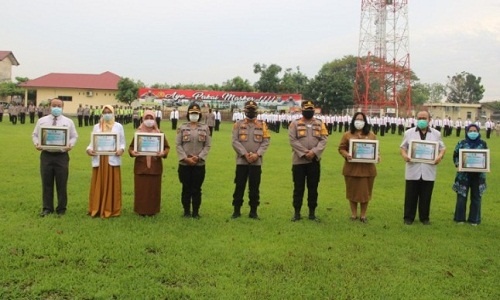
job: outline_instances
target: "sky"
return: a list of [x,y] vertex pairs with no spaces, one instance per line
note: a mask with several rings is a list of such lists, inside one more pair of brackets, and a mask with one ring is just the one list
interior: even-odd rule
[[[313,78],[325,63],[351,55],[357,56],[360,34],[361,0],[182,0],[17,0],[3,3],[0,21],[0,50],[12,51],[20,65],[13,68],[13,79],[18,76],[33,79],[51,73],[99,74],[107,71],[151,85],[157,83],[175,84],[184,83],[220,84],[237,76],[255,83],[260,76],[253,73],[253,64],[276,64],[285,69],[298,67],[308,78]],[[480,77],[485,90],[483,101],[500,100],[500,0],[409,0],[408,11],[410,54],[411,67],[422,83],[448,83],[448,77],[465,71]]]

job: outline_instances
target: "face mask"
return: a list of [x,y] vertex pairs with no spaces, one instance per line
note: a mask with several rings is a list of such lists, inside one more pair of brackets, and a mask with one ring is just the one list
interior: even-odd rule
[[302,114],[305,119],[311,119],[314,115],[314,110],[304,110],[303,109]]
[[189,121],[192,122],[198,122],[199,118],[199,115],[197,114],[189,114]]
[[468,132],[467,135],[471,140],[474,140],[478,138],[479,136],[479,132]]
[[51,114],[56,117],[60,116],[62,113],[62,108],[58,107],[51,107]]
[[418,120],[417,123],[418,128],[423,129],[427,128],[428,124],[428,121],[426,120]]
[[256,112],[254,111],[247,111],[246,113],[245,111],[245,116],[250,119],[252,119],[256,117]]
[[146,127],[153,127],[155,123],[155,121],[153,120],[147,119],[149,120],[144,120],[144,123]]
[[360,120],[356,120],[354,123],[354,127],[359,130],[363,129],[365,124],[365,122]]
[[103,119],[106,121],[111,121],[113,118],[113,114],[111,113],[107,113],[103,114]]

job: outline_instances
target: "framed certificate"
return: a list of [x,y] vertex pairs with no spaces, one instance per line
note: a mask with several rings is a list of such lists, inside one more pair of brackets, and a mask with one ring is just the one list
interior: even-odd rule
[[107,133],[98,132],[94,132],[96,133],[92,133],[91,139],[92,139],[93,150],[99,155],[115,155],[118,150],[119,144],[119,137],[117,133],[105,132]]
[[158,152],[163,151],[164,145],[164,133],[146,133],[136,132],[134,136],[134,151],[138,152],[140,155],[151,156],[156,156]]
[[409,146],[408,153],[411,162],[418,162],[423,163],[434,164],[435,159],[436,159],[438,154],[439,144],[437,141],[413,140],[409,142]]
[[459,159],[458,172],[490,172],[490,154],[489,149],[459,149]]
[[349,155],[353,158],[349,162],[372,163],[378,163],[379,144],[379,140],[357,139],[349,139]]
[[48,126],[40,126],[39,136],[39,145],[43,150],[52,149],[61,149],[65,148],[69,146],[69,131],[68,127]]

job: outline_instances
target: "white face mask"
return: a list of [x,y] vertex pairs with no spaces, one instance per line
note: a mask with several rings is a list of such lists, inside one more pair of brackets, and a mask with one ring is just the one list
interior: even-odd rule
[[359,130],[363,129],[365,124],[365,122],[361,120],[358,120],[354,121],[354,127]]
[[199,118],[199,115],[197,114],[189,114],[189,118],[190,122],[198,122]]
[[155,121],[154,120],[146,119],[148,120],[144,120],[144,123],[146,127],[153,127],[155,123]]

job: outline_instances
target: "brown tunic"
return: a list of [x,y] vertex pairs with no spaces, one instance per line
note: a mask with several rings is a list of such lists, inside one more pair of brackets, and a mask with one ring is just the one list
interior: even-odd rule
[[[342,173],[345,177],[346,191],[346,197],[349,201],[361,203],[365,203],[371,200],[374,181],[377,174],[375,164],[371,163],[358,163],[350,162],[346,159],[344,164]],[[365,139],[376,140],[376,136],[371,132],[367,135],[362,135],[362,131],[358,131],[353,134],[350,132],[345,132],[341,139],[338,150],[340,154],[344,157],[349,153],[349,139]]]
[[[140,156],[135,157],[134,168],[134,211],[140,215],[154,215],[160,212],[161,200],[161,188],[163,168],[162,157],[152,156],[150,168],[147,167],[147,156]],[[168,155],[169,145],[166,139],[164,139],[164,150],[167,150],[167,154],[164,158]],[[129,147],[129,153],[134,150],[134,141],[133,139]]]

